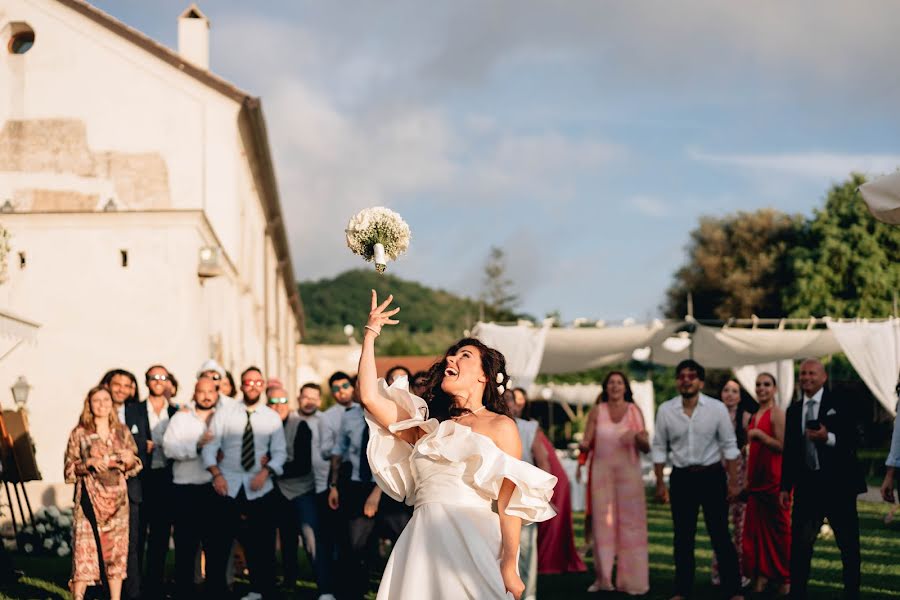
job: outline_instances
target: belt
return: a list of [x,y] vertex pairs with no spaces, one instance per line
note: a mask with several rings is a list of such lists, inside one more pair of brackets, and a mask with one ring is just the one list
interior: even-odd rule
[[722,464],[717,462],[709,465],[694,465],[683,467],[673,467],[673,469],[684,471],[690,473],[696,473],[709,472],[722,469]]

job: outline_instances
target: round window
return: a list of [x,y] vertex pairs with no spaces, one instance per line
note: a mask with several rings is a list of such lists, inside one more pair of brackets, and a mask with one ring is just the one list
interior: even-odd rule
[[33,31],[22,31],[15,34],[11,37],[8,48],[10,53],[15,54],[26,54],[32,47],[35,40],[35,35]]

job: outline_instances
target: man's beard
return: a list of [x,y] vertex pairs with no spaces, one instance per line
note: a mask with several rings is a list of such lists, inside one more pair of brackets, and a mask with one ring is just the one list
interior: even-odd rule
[[300,412],[305,416],[311,416],[315,413],[317,409],[313,406],[308,412],[302,408],[300,408]]
[[249,398],[248,396],[244,395],[244,402],[249,405],[253,405],[257,404],[260,400],[262,396],[258,396],[254,399]]

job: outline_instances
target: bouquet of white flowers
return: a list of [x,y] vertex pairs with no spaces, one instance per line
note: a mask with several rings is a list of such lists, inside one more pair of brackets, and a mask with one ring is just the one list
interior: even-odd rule
[[351,218],[345,231],[347,245],[354,253],[363,257],[366,261],[375,262],[377,272],[381,274],[385,271],[388,259],[395,260],[408,249],[411,237],[410,228],[398,213],[383,207],[375,207],[362,210]]

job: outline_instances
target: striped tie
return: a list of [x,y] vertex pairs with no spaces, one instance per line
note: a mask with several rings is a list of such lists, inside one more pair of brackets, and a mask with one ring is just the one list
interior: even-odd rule
[[254,442],[254,436],[250,420],[251,412],[247,410],[247,422],[243,433],[241,453],[241,464],[245,471],[251,471],[254,467],[256,462]]

